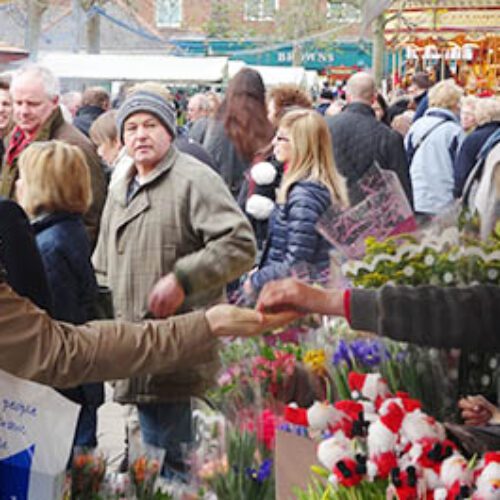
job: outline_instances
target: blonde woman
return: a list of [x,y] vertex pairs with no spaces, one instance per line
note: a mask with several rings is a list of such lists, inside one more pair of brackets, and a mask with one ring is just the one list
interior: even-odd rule
[[317,231],[315,226],[320,216],[334,203],[345,207],[348,203],[344,181],[334,165],[330,134],[324,118],[314,110],[300,109],[287,112],[280,122],[278,130],[273,140],[274,153],[278,161],[285,163],[285,172],[277,197],[277,205],[270,219],[268,240],[258,269],[249,276],[244,285],[244,289],[247,294],[258,292],[266,282],[287,275],[300,264],[306,263],[309,269],[320,270],[327,268],[329,260],[328,256],[330,245]]
[[[17,182],[17,194],[19,202],[30,218],[36,235],[36,240],[46,272],[53,301],[53,319],[79,325],[91,320],[97,291],[97,285],[90,259],[90,243],[83,222],[83,214],[87,211],[91,201],[91,185],[89,169],[80,148],[58,141],[32,143],[20,156],[19,161],[20,176]],[[103,401],[103,384],[87,384],[62,391],[66,397],[82,405],[73,445],[84,447],[97,447],[96,433],[97,409]]]
[[476,113],[475,112],[477,103],[479,102],[479,98],[471,95],[469,96],[464,96],[461,101],[460,112],[460,123],[462,127],[466,134],[470,133],[474,130],[477,125]]

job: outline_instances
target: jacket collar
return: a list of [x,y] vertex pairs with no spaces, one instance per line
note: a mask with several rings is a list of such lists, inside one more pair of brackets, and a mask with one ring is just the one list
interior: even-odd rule
[[31,223],[34,230],[37,234],[42,231],[54,225],[63,221],[70,220],[77,220],[82,218],[80,214],[65,212],[53,212],[55,213],[42,214],[34,219]]
[[[173,166],[179,155],[177,148],[172,144],[171,144],[167,153],[157,166],[143,179],[140,190],[141,190],[155,182],[166,174]],[[134,163],[126,175],[116,183],[116,185],[111,188],[111,192],[117,201],[123,206],[127,206],[127,194],[129,185],[132,178],[138,173]]]
[[36,133],[33,142],[38,141],[47,141],[51,139],[54,135],[56,130],[62,126],[65,122],[61,111],[59,105],[53,112],[42,126]]
[[371,107],[367,104],[360,102],[352,102],[345,106],[343,112],[349,112],[361,114],[368,116],[373,116],[375,119],[375,113]]
[[432,107],[427,109],[424,115],[425,116],[430,116],[439,118],[443,120],[449,121],[453,121],[457,123],[459,123],[459,119],[454,113],[447,109],[434,107]]

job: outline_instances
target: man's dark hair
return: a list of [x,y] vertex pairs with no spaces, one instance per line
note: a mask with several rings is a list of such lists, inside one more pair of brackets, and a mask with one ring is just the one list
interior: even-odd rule
[[85,90],[82,96],[82,106],[94,106],[99,107],[103,109],[107,109],[109,105],[110,100],[110,96],[108,92],[104,88],[100,87],[90,87]]

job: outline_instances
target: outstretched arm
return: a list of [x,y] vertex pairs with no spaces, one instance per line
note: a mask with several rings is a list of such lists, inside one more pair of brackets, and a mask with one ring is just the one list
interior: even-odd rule
[[354,329],[371,331],[397,340],[438,347],[453,347],[474,349],[479,351],[500,349],[500,339],[496,313],[500,305],[500,287],[491,285],[480,285],[464,287],[450,287],[428,286],[413,287],[403,286],[385,286],[377,290],[367,290],[355,289],[346,291],[337,289],[327,290],[310,286],[293,279],[289,279],[268,283],[259,296],[257,306],[258,311],[277,311],[290,310],[306,312],[315,312],[327,315],[346,316]]
[[20,377],[59,387],[75,386],[87,382],[124,378],[139,375],[174,371],[187,364],[193,365],[209,361],[216,339],[221,336],[251,336],[286,323],[297,317],[296,313],[273,315],[264,315],[255,311],[227,305],[216,305],[206,312],[199,311],[159,321],[150,321],[138,324],[113,321],[98,321],[79,326],[57,322],[26,299],[19,296],[5,283],[0,284],[0,369]]

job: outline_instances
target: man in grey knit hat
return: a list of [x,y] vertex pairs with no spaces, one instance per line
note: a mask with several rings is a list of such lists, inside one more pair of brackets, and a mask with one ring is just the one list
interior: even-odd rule
[[[115,312],[118,318],[130,321],[140,321],[147,317],[163,318],[223,300],[225,285],[252,267],[255,255],[255,245],[252,229],[219,176],[194,158],[179,151],[173,143],[176,131],[175,112],[163,87],[153,84],[145,84],[136,88],[124,101],[117,114],[117,124],[120,136],[134,163],[126,176],[110,188],[101,223],[101,229],[93,261],[99,281],[112,289]],[[143,440],[149,444],[166,449],[165,475],[182,469],[182,447],[191,441],[191,421],[190,400],[191,396],[201,396],[212,383],[218,367],[215,347],[210,363],[194,367],[189,366],[168,375],[142,377],[118,382],[115,388],[115,399],[120,402],[137,404]]]

